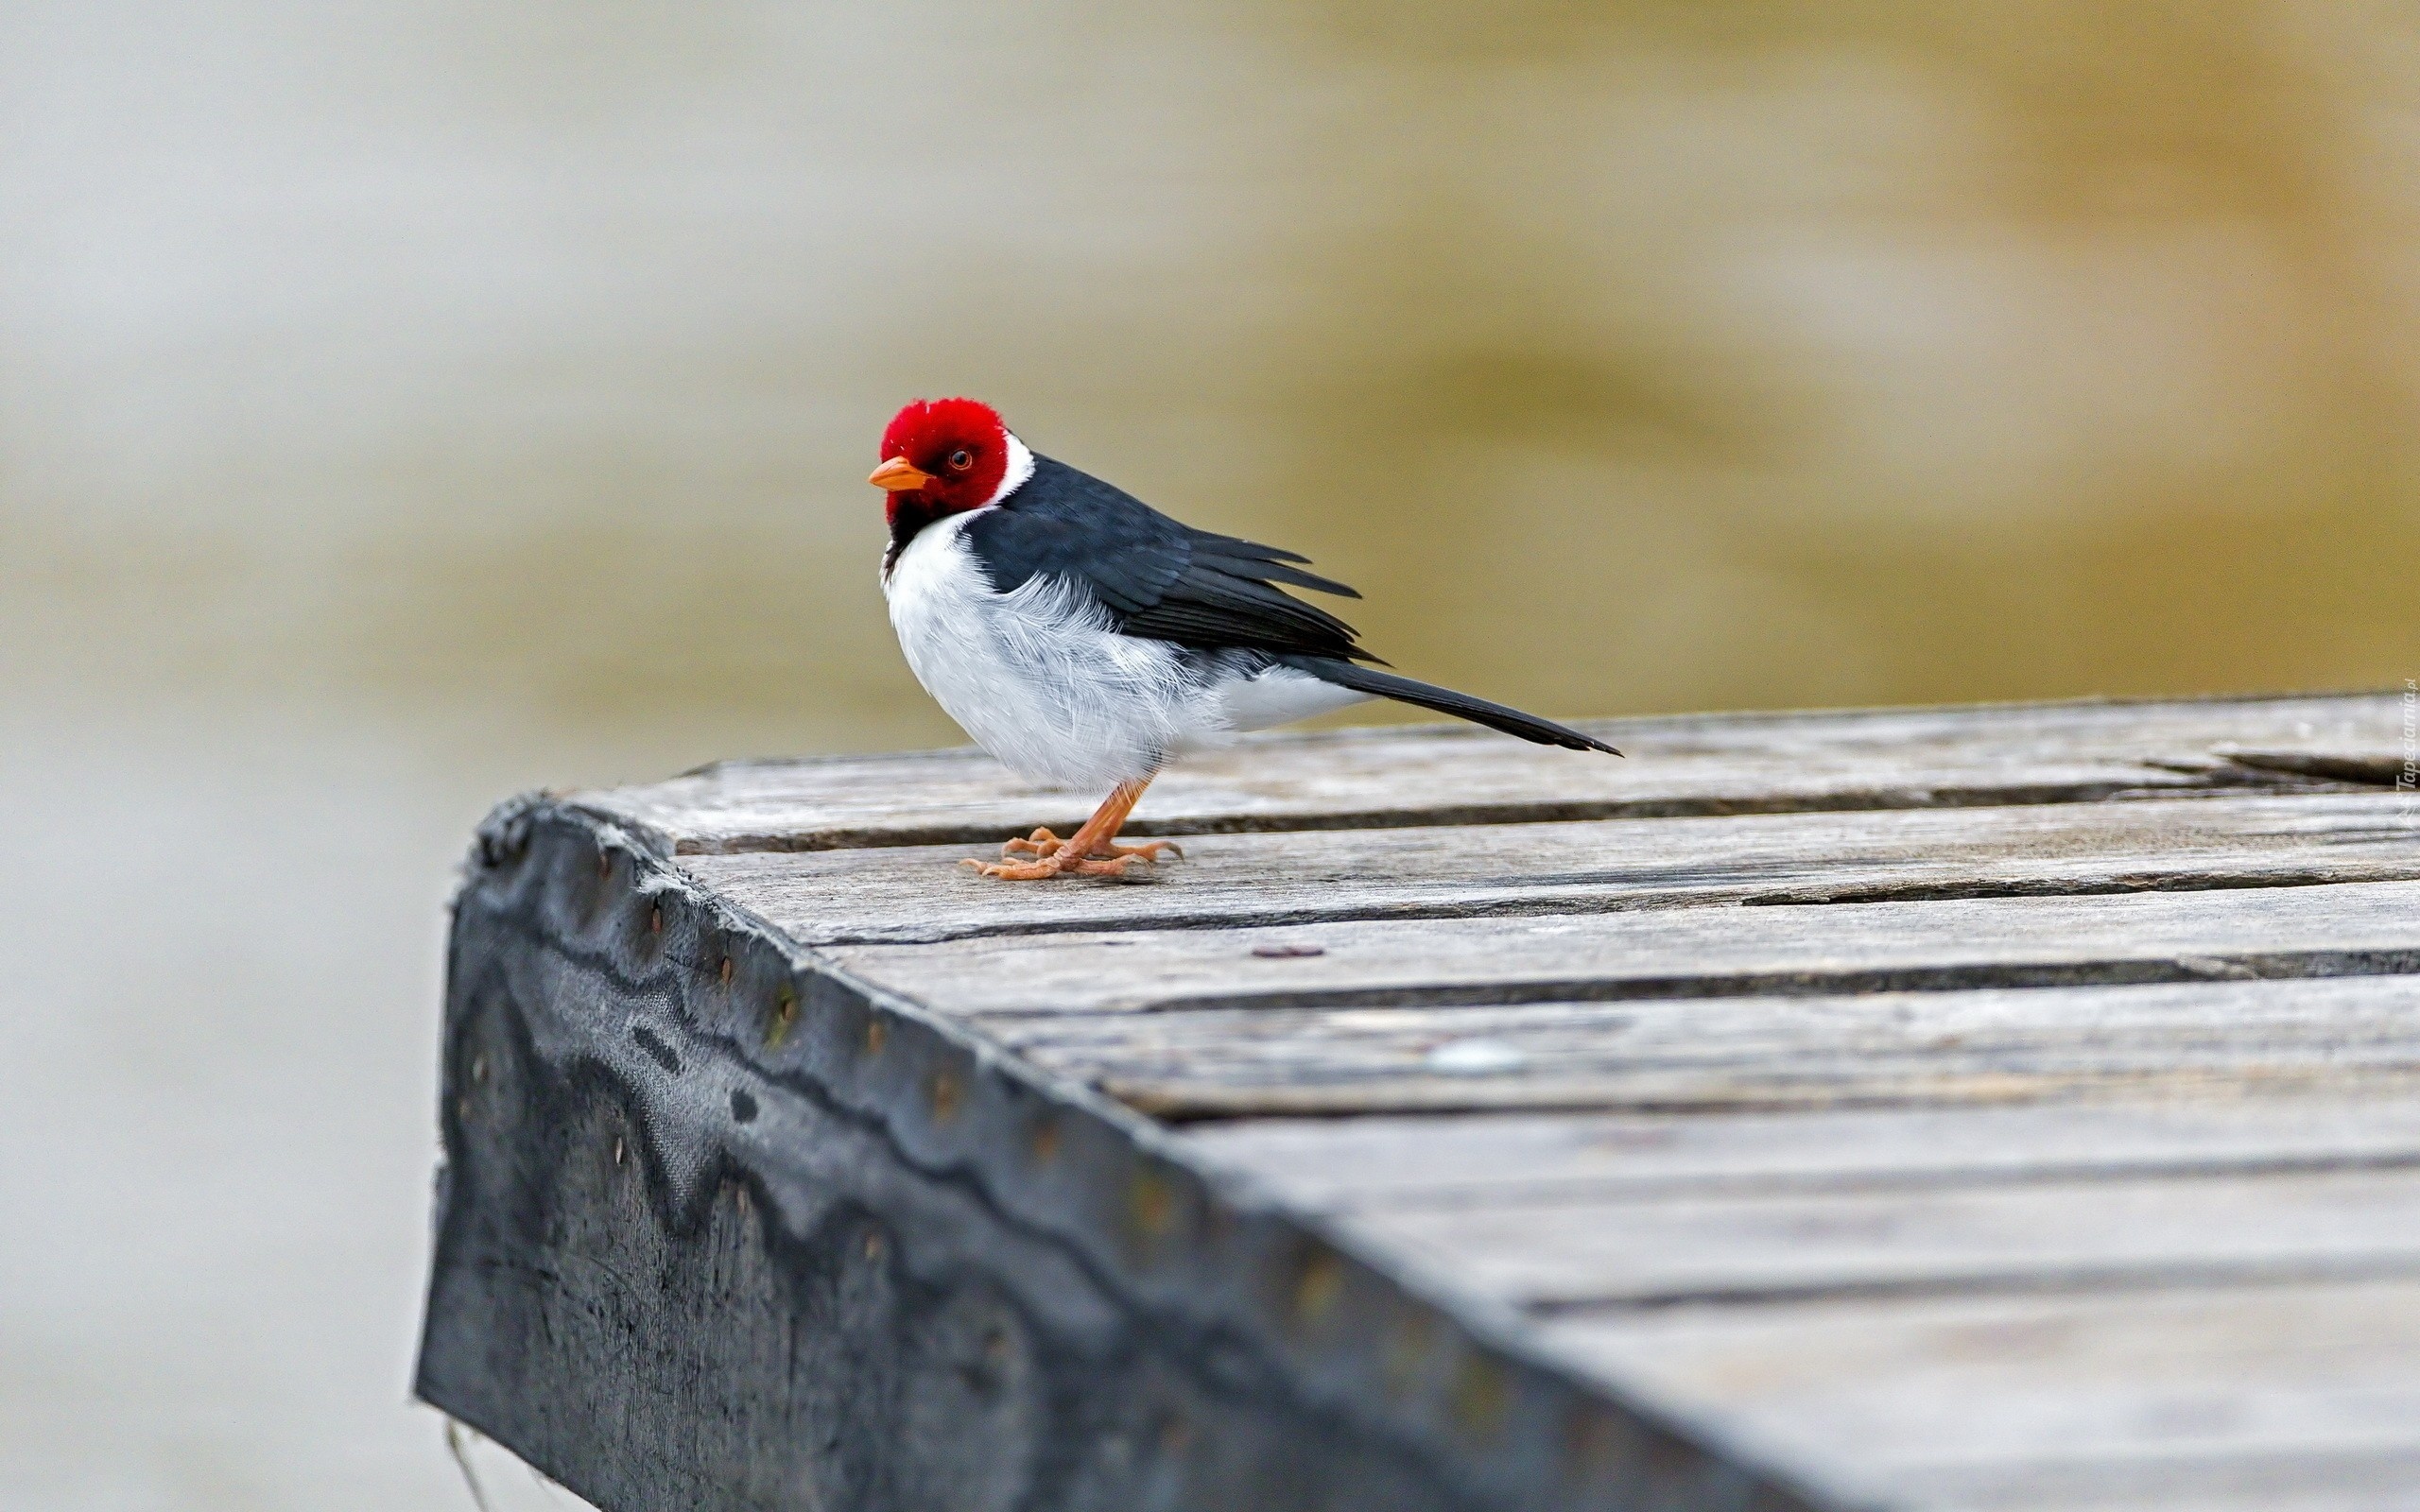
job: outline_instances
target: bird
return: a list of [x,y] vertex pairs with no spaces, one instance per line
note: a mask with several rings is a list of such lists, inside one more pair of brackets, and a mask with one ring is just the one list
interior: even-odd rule
[[1621,754],[1597,738],[1516,709],[1389,672],[1346,622],[1287,590],[1359,599],[1353,588],[1311,572],[1304,555],[1188,526],[1106,482],[1030,449],[987,403],[961,397],[909,402],[887,425],[869,483],[885,491],[889,539],[880,568],[889,614],[907,661],[921,684],[977,744],[1023,778],[1110,795],[1070,837],[1044,828],[1003,844],[999,862],[964,861],[989,878],[1020,881],[1069,876],[1124,876],[1131,866],[1183,852],[1171,841],[1121,845],[1119,831],[1169,756],[1372,698],[1390,698],[1568,750]]

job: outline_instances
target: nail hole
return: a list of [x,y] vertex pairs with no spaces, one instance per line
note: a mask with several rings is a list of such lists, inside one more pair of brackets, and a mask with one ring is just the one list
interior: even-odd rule
[[765,1034],[765,1043],[768,1049],[778,1049],[786,1040],[795,1024],[797,1014],[797,999],[793,993],[786,989],[779,997]]
[[730,1095],[730,1106],[733,1118],[741,1125],[753,1122],[759,1114],[759,1106],[752,1094],[743,1089],[734,1089]]

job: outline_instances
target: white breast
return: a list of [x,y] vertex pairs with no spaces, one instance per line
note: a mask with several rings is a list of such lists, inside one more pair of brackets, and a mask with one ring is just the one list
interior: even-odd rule
[[1057,581],[1036,577],[1006,594],[994,592],[963,538],[977,511],[939,521],[920,532],[900,556],[884,584],[892,622],[907,659],[922,685],[977,743],[1016,772],[1037,781],[1097,791],[1150,774],[1170,749],[1212,743],[1229,727],[1221,695],[1199,682],[1175,646],[1117,634],[1099,607]]

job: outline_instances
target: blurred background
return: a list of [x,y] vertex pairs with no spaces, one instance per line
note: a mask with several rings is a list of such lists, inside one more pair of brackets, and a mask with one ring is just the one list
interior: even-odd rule
[[715,757],[956,743],[899,661],[878,599],[874,438],[905,398],[967,391],[997,403],[1028,439],[1202,525],[1293,544],[1370,594],[1354,618],[1404,668],[1555,713],[2397,684],[2420,655],[2420,10],[2361,0],[1491,3],[859,4],[11,0],[0,12],[0,1505],[38,1510],[466,1507],[431,1416],[404,1404],[425,1243],[442,905],[464,838],[488,803],[522,786],[648,778]]

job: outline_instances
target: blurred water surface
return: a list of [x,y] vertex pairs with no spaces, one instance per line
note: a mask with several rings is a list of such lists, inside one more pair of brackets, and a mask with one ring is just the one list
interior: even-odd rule
[[892,649],[874,584],[878,503],[861,482],[882,420],[911,393],[985,395],[1032,441],[1203,524],[1295,544],[1370,594],[1354,618],[1403,667],[1555,713],[2386,684],[2419,670],[2420,21],[2386,3],[1881,3],[1104,6],[349,3],[19,0],[0,13],[0,1504],[65,1510],[461,1505],[430,1422],[402,1407],[424,1235],[441,908],[462,837],[489,800],[521,786],[649,776],[716,756],[954,742]]

